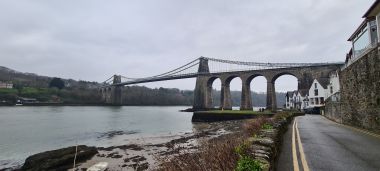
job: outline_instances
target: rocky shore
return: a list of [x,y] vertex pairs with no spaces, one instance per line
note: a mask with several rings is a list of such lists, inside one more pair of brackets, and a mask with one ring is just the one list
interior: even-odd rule
[[[22,167],[22,170],[28,170],[32,171],[37,170],[46,170],[53,169],[60,170],[85,170],[96,163],[103,162],[107,162],[109,170],[151,170],[156,168],[162,158],[169,158],[176,155],[190,152],[194,152],[198,149],[200,142],[208,140],[232,133],[240,131],[243,121],[238,120],[236,121],[230,121],[210,123],[199,123],[195,125],[196,128],[193,133],[186,133],[182,135],[175,135],[169,138],[163,138],[164,140],[158,143],[141,141],[140,143],[106,147],[89,147],[82,145],[78,147],[78,151],[76,168],[73,169],[73,164],[75,152],[75,146],[41,153],[29,156]],[[111,137],[124,134],[129,134],[129,132],[110,132],[103,136]],[[6,169],[10,171],[15,169]]]

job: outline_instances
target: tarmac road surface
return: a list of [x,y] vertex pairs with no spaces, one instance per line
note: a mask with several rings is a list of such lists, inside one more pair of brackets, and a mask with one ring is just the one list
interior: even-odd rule
[[301,170],[308,171],[310,170],[315,171],[369,171],[380,171],[380,136],[358,129],[333,122],[320,115],[307,115],[296,117],[290,125],[287,132],[285,134],[281,152],[276,167],[277,171],[303,171]]

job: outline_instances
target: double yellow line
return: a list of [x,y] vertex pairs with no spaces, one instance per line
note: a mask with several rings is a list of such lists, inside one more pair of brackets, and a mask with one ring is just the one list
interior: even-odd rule
[[[297,151],[296,147],[298,143],[298,147],[300,155],[303,171],[310,171],[306,160],[302,144],[301,139],[299,133],[297,122],[297,118],[295,118],[293,123],[292,134],[292,147],[293,165],[294,171],[299,171],[299,165]],[[297,138],[297,143],[296,141]]]

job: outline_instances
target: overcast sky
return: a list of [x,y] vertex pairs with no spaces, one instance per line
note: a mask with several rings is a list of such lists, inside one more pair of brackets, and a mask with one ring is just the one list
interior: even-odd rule
[[[162,73],[202,56],[245,61],[266,62],[317,62],[344,61],[345,55],[351,46],[347,40],[362,20],[362,16],[375,0],[263,0],[241,0],[237,1],[217,0],[134,0],[115,0],[111,1],[97,0],[0,0],[0,65],[24,72],[30,72],[42,75],[102,82],[115,73],[131,77],[142,77]],[[172,87],[193,90],[195,85],[195,79],[189,79],[145,84],[150,87]],[[286,91],[296,88],[296,79],[290,76],[282,76],[277,82],[276,91]],[[266,79],[256,79],[252,86],[254,91],[266,91]],[[240,89],[240,80],[234,78],[231,89]]]

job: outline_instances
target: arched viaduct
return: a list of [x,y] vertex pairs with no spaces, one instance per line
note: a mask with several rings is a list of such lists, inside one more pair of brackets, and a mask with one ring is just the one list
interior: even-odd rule
[[336,71],[341,65],[337,64],[333,65],[329,64],[317,66],[309,66],[286,68],[260,70],[244,71],[230,72],[216,73],[209,73],[208,62],[207,60],[201,60],[198,72],[201,73],[197,78],[194,93],[194,102],[193,106],[194,110],[214,109],[212,98],[212,85],[215,80],[219,78],[221,81],[221,97],[220,108],[227,109],[232,109],[232,103],[230,89],[230,81],[235,78],[240,78],[242,83],[241,93],[241,103],[240,110],[252,110],[253,106],[251,96],[251,88],[250,84],[253,79],[258,76],[262,76],[266,78],[267,82],[267,109],[276,110],[277,108],[275,88],[275,83],[276,79],[283,75],[291,75],[297,78],[298,82],[298,90],[304,90],[309,89],[314,79],[324,80],[325,79],[329,79],[329,75],[332,71]]

